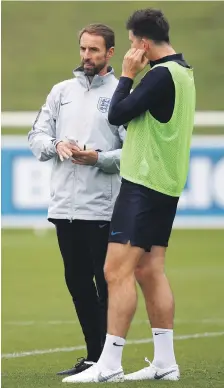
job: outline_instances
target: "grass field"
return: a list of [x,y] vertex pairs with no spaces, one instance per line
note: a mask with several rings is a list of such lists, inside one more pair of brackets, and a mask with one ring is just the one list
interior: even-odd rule
[[[55,375],[58,370],[73,365],[77,357],[85,355],[84,350],[64,351],[60,348],[76,347],[84,344],[80,328],[69,296],[64,284],[62,264],[53,229],[43,234],[35,234],[30,230],[18,231],[2,230],[2,388],[54,388],[62,386],[61,378]],[[224,284],[224,257],[223,230],[187,231],[175,230],[171,239],[167,262],[167,269],[176,298],[176,323],[175,332],[176,336],[200,334],[201,338],[176,339],[175,344],[177,359],[182,371],[182,379],[176,385],[181,388],[223,388],[224,376],[223,366],[224,362],[224,313],[223,306]],[[125,346],[123,364],[125,371],[132,371],[145,366],[144,357],[152,359],[153,349],[151,343],[142,343],[137,345],[131,344]],[[138,310],[129,334],[128,340],[151,339],[151,334],[146,319],[143,300],[140,296]],[[160,388],[171,387],[172,383],[159,381],[161,382],[143,382],[123,383],[122,387],[152,387],[158,384]],[[21,356],[21,352],[31,352],[35,350],[44,350],[46,354]],[[50,354],[48,350],[57,348],[57,352]],[[205,333],[215,333],[210,337],[204,337]],[[12,358],[15,352],[18,357]]]
[[129,47],[128,36],[125,26],[126,20],[134,10],[150,6],[162,9],[168,17],[171,27],[170,33],[172,44],[178,52],[183,52],[188,62],[194,67],[195,79],[197,91],[197,110],[223,110],[223,87],[224,71],[223,62],[224,58],[223,47],[224,23],[223,25],[224,3],[219,1],[202,2],[198,1],[191,2],[185,1],[153,1],[149,2],[137,1],[102,2],[34,1],[3,1],[2,6],[2,110],[38,110],[52,86],[56,83],[72,77],[72,70],[80,63],[77,33],[83,26],[90,23],[99,22],[105,23],[114,28],[116,35],[116,51],[112,63],[117,76],[120,75],[123,56]]

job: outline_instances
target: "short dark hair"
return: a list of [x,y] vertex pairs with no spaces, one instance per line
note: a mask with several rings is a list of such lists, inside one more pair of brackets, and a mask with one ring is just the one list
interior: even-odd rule
[[115,36],[114,32],[109,26],[102,24],[90,24],[82,29],[79,33],[79,43],[81,38],[84,33],[88,33],[94,35],[102,36],[103,37],[105,42],[106,50],[110,49],[110,48],[115,46]]
[[169,34],[169,24],[162,11],[155,9],[150,8],[142,10],[138,10],[133,13],[128,20],[126,25],[127,29],[132,31],[135,36],[143,38],[144,37],[152,40],[159,44],[163,42],[170,43]]

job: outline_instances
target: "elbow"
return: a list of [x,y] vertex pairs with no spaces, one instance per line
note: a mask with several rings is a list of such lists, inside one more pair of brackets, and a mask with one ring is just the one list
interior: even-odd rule
[[27,138],[29,146],[31,146],[31,144],[33,140],[33,135],[32,130],[28,132]]
[[41,162],[45,162],[51,159],[55,155],[50,154],[46,149],[41,149],[43,150],[38,150],[33,154],[36,156],[37,160]]
[[35,150],[31,148],[31,150],[34,156],[38,161],[43,162],[47,161],[49,158],[46,157],[46,155],[38,150]]
[[118,126],[122,125],[120,117],[113,111],[109,111],[108,118],[108,120],[111,125],[115,125]]
[[111,118],[113,119],[109,119],[109,123],[112,125],[116,126],[120,126],[121,125],[119,121],[120,120],[115,119],[117,118]]
[[45,156],[47,155],[40,154],[38,155],[37,156],[37,160],[41,162],[44,162],[49,160],[51,158],[47,157]]
[[108,120],[111,125],[120,126],[128,122],[126,115],[127,116],[126,112],[123,111],[120,107],[116,106],[111,106],[108,113]]
[[31,142],[29,143],[30,149],[31,151],[34,156],[38,161],[43,162],[47,161],[52,158],[48,155],[48,154]]

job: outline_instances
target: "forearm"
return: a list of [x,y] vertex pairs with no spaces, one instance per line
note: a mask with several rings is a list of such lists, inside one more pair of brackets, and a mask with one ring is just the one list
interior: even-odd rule
[[[130,92],[132,85],[132,79],[125,77],[121,77],[118,85],[111,102],[108,116],[109,122],[113,125],[121,125],[129,122],[133,119],[140,116],[143,113],[147,111],[152,112],[157,104],[161,102],[166,105],[171,97],[172,92],[174,89],[174,85],[172,77],[168,69],[161,66],[149,71],[142,79],[131,94]],[[164,95],[164,99],[160,97]]]
[[56,150],[56,146],[57,142],[56,139],[39,130],[40,131],[33,129],[29,132],[28,136],[28,140],[31,150],[36,158],[40,161],[46,161],[52,158],[57,154]]
[[109,121],[112,125],[121,125],[127,123],[129,120],[129,111],[132,111],[131,110],[126,103],[125,99],[130,95],[130,92],[133,84],[133,80],[129,78],[125,77],[121,77],[118,84],[117,88],[115,91],[111,101],[108,117]]

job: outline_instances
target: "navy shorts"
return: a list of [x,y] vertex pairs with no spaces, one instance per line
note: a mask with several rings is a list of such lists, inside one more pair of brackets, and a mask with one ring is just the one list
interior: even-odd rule
[[109,242],[115,242],[125,244],[129,242],[132,246],[136,246],[142,248],[146,251],[150,251],[153,245],[167,247],[170,236],[179,198],[166,195],[138,184],[122,179],[121,189],[116,201],[111,222],[109,237]]

